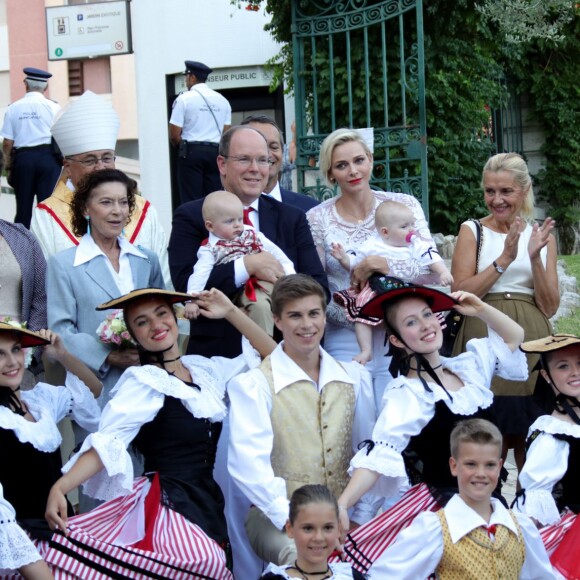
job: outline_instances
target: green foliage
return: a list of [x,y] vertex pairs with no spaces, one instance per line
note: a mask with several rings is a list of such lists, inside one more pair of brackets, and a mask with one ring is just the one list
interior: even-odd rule
[[577,8],[573,19],[562,29],[563,40],[558,43],[541,39],[528,46],[522,58],[511,64],[520,91],[531,96],[533,100],[532,115],[544,129],[545,139],[542,151],[546,159],[545,169],[541,171],[536,180],[541,189],[542,197],[549,203],[551,215],[557,220],[561,253],[578,251],[576,244],[576,232],[579,228],[580,214],[580,83],[580,12]]
[[[495,150],[490,138],[491,110],[501,107],[508,97],[501,78],[509,78],[517,93],[531,96],[533,115],[545,132],[545,143],[542,150],[546,158],[546,167],[535,179],[559,225],[561,252],[573,251],[580,220],[580,77],[580,4],[564,0],[430,0],[424,2],[424,24],[430,215],[432,230],[454,233],[463,219],[486,214],[480,187],[481,170],[486,160]],[[324,133],[343,125],[368,126],[365,109],[366,92],[364,83],[367,74],[377,82],[371,88],[371,125],[384,126],[382,115],[385,98],[379,59],[371,60],[366,68],[360,35],[351,32],[351,75],[346,66],[345,41],[337,37],[333,47],[334,99],[331,94],[330,53],[324,38],[316,41],[314,54],[309,46],[305,55],[306,68],[301,72],[312,82],[305,98],[307,120],[316,133]],[[231,0],[233,4],[258,6],[273,17],[267,28],[283,48],[274,61],[274,83],[284,82],[287,89],[292,89],[294,80],[291,0]],[[401,124],[414,123],[417,111],[409,108],[406,119],[401,118],[400,84],[388,84],[389,118],[400,118]],[[405,27],[403,40],[407,56],[414,39],[412,28]],[[388,47],[398,49],[398,30],[388,31]],[[376,31],[369,27],[369,45],[379,47],[381,43]],[[294,0],[304,9],[317,6],[305,0]],[[411,175],[420,170],[416,164],[404,167]],[[393,148],[388,152],[391,157],[406,153]],[[386,157],[387,151],[378,150],[375,158]],[[318,101],[315,111],[313,97],[315,85]],[[393,172],[402,171],[403,167],[394,165]]]
[[497,26],[504,42],[508,44],[525,44],[539,39],[559,42],[565,38],[564,27],[571,19],[573,15],[570,0],[484,0],[476,7],[485,20]]
[[[580,336],[580,309],[576,308],[569,316],[560,319],[556,322],[554,332],[573,334],[579,336]],[[559,256],[559,260],[563,260],[565,264],[565,269],[567,274],[575,277],[578,282],[578,287],[580,287],[580,255],[576,255],[572,256]]]
[[481,25],[481,21],[471,3],[440,0],[429,4],[425,20],[425,41],[427,128],[429,148],[429,189],[431,230],[456,233],[462,220],[485,215],[480,184],[482,166],[494,150],[487,134],[490,123],[490,110],[501,106],[505,95],[498,80],[502,75],[502,69],[495,59],[495,43],[489,40],[489,31]]

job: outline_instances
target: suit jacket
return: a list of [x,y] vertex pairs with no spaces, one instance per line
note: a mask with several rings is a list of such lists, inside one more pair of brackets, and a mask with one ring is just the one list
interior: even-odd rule
[[302,194],[291,191],[280,187],[281,198],[283,202],[299,208],[306,212],[310,209],[316,206],[321,202],[307,195]]
[[39,330],[47,327],[46,299],[45,286],[46,264],[40,245],[34,235],[21,224],[8,222],[0,219],[0,233],[5,239],[21,269],[22,283],[22,305],[20,320],[28,322],[28,328],[32,330]]
[[[68,350],[91,368],[102,380],[104,388],[99,401],[102,405],[108,400],[110,391],[122,373],[123,369],[108,366],[105,361],[112,347],[104,344],[97,337],[96,330],[100,323],[106,318],[110,311],[95,311],[96,306],[119,296],[120,292],[105,262],[105,256],[98,256],[78,267],[73,266],[77,247],[57,253],[49,258],[47,272],[48,320],[50,328],[60,334]],[[165,288],[159,262],[155,253],[138,245],[140,251],[148,257],[144,258],[128,254],[136,289],[150,287]]]
[[[304,211],[266,196],[261,196],[258,209],[261,233],[278,246],[293,263],[297,272],[310,275],[322,285],[328,294],[328,282],[313,241]],[[173,216],[172,231],[168,248],[170,271],[175,290],[186,292],[187,281],[197,260],[197,252],[203,240],[208,237],[201,211],[203,199],[183,204],[177,208]],[[241,351],[240,334],[225,320],[211,320],[201,317],[191,323],[190,340],[187,353],[201,354],[205,356],[237,356]],[[234,280],[234,262],[214,267],[206,285],[208,289],[216,287],[232,298],[238,290]]]

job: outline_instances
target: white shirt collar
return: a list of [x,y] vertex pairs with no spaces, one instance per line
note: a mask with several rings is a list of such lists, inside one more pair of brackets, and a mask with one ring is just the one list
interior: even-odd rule
[[[253,201],[249,206],[244,206],[244,208],[249,207],[251,207],[254,211],[259,212],[259,197]],[[251,220],[251,217],[250,218]]]
[[282,202],[280,186],[278,180],[272,190],[268,193],[264,193],[263,195],[267,195],[275,199],[280,202]]
[[507,528],[517,536],[518,533],[516,525],[508,510],[503,506],[499,500],[491,497],[492,512],[489,523],[488,523],[476,512],[463,501],[459,494],[455,494],[447,504],[444,510],[452,542],[455,543],[475,529],[481,526],[501,525]]
[[283,347],[284,341],[282,341],[270,355],[272,365],[274,388],[274,392],[278,393],[284,388],[296,382],[304,380],[312,383],[320,392],[330,381],[339,381],[351,384],[355,384],[353,380],[339,363],[323,349],[319,347],[321,359],[320,365],[319,382],[317,386],[313,381],[301,367],[284,352]]
[[[85,263],[100,255],[104,256],[108,259],[102,250],[97,245],[91,235],[85,234],[81,239],[79,244],[76,249],[75,258],[73,266],[76,267]],[[117,237],[120,247],[120,258],[127,254],[131,254],[143,258],[147,257],[132,244],[122,237]]]

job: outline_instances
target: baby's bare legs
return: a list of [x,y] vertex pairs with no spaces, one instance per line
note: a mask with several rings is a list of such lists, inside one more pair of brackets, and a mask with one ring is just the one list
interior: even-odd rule
[[372,326],[362,323],[355,323],[355,332],[360,351],[357,355],[353,357],[353,360],[358,362],[364,365],[372,359]]

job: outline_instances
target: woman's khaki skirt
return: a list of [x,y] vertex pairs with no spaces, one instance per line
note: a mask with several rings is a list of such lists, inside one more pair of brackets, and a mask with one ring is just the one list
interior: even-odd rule
[[[492,382],[492,390],[495,397],[506,398],[503,402],[507,404],[507,408],[496,399],[499,404],[498,412],[500,427],[503,433],[526,433],[527,428],[534,419],[537,412],[530,397],[533,393],[537,377],[537,371],[532,372],[538,360],[539,355],[527,355],[528,365],[530,373],[527,381],[508,381],[495,376]],[[523,327],[525,341],[542,338],[552,333],[550,322],[536,306],[533,296],[520,293],[507,292],[505,293],[490,293],[484,297],[483,301],[504,313]],[[479,338],[487,336],[487,325],[479,319],[474,317],[465,317],[454,346],[453,357],[464,351],[466,343],[473,338]],[[516,398],[523,398],[519,402]]]

